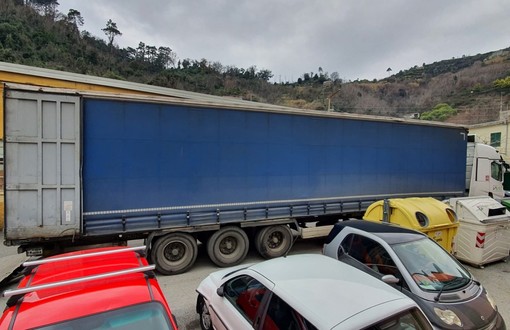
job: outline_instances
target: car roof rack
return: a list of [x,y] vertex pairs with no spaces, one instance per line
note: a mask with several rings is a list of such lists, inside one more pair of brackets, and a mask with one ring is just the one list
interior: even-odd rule
[[143,273],[151,271],[155,269],[155,265],[148,265],[139,267],[131,268],[123,270],[105,273],[96,275],[81,277],[74,279],[55,282],[39,285],[32,286],[18,289],[8,290],[4,291],[3,296],[6,297],[10,297],[16,295],[23,295],[23,294],[40,290],[52,288],[95,280],[124,275],[132,273],[144,272]]
[[49,258],[24,262],[22,265],[25,267],[37,266],[38,265],[51,263],[60,261],[64,261],[76,259],[80,259],[88,257],[93,257],[112,254],[134,251],[145,250],[146,246],[138,246],[134,247],[131,247],[101,251],[74,255],[61,257]]
[[[46,289],[54,288],[73,284],[119,276],[134,273],[145,273],[146,275],[153,276],[153,270],[155,269],[155,265],[147,265],[149,266],[144,266],[129,268],[117,271],[108,272],[100,274],[85,276],[67,280],[52,282],[44,284],[9,290],[5,290],[2,294],[3,297],[7,297],[20,296],[30,292]],[[104,255],[145,249],[144,245],[139,247],[135,247],[88,253],[70,256],[45,259],[26,262],[23,265],[27,264],[28,267],[33,267],[37,265],[59,261],[75,259],[85,257],[99,256]]]

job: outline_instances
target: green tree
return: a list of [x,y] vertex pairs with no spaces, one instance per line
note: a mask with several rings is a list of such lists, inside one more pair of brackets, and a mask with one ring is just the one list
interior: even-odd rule
[[27,0],[27,3],[39,12],[45,15],[46,16],[54,17],[56,13],[56,8],[59,4],[57,0]]
[[339,73],[335,71],[336,72],[331,73],[330,78],[333,82],[340,82],[341,84],[341,81]]
[[162,46],[158,48],[158,49],[156,62],[158,66],[160,66],[162,69],[174,65],[176,57],[171,48],[169,47],[162,47]]
[[184,59],[182,62],[182,66],[184,70],[185,68],[185,70],[189,68],[191,64],[190,61],[190,59]]
[[122,34],[117,27],[117,24],[110,19],[109,19],[106,24],[106,28],[100,29],[104,32],[108,39],[108,43],[109,47],[112,47],[114,40],[117,36],[121,36]]
[[494,87],[504,89],[510,88],[510,76],[507,76],[507,77],[500,79],[495,80],[493,83]]
[[137,50],[131,47],[128,47],[124,50],[126,50],[127,55],[129,59],[136,59],[137,54]]
[[423,112],[420,117],[421,121],[422,120],[441,121],[442,122],[453,116],[457,114],[457,110],[454,109],[449,105],[445,103],[440,103],[435,106],[432,110],[427,112]]
[[273,77],[273,73],[269,70],[265,69],[261,70],[257,73],[257,78],[267,82],[269,79]]
[[70,9],[67,15],[67,21],[77,27],[79,26],[83,26],[84,22],[84,20],[80,12],[74,9]]
[[144,42],[140,41],[138,46],[136,50],[137,56],[136,54],[136,58],[142,61],[144,61],[146,57],[146,45]]
[[157,49],[155,46],[151,46],[147,45],[146,47],[146,51],[147,57],[149,63],[154,63],[155,60],[157,56]]

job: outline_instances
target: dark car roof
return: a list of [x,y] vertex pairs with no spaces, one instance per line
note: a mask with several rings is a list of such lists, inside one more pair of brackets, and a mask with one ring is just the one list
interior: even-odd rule
[[371,233],[383,239],[390,244],[410,241],[426,237],[426,235],[420,232],[410,229],[389,223],[377,222],[362,220],[344,220],[346,221],[341,221],[335,224],[328,236],[325,243],[329,244],[344,228],[349,227],[354,228]]

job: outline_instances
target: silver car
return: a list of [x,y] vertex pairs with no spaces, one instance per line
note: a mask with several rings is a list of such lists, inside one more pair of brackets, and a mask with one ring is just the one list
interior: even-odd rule
[[[393,282],[395,287],[416,301],[436,329],[506,329],[505,323],[492,299],[480,283],[453,257],[434,241],[422,233],[395,225],[361,220],[348,220],[335,224],[324,244],[323,254],[354,266],[376,277],[384,278],[386,282]],[[388,281],[389,276],[393,277],[395,281]]]

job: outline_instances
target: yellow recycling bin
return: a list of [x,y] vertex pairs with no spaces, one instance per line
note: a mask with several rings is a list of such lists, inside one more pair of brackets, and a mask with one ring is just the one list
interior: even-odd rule
[[419,231],[423,232],[438,243],[447,251],[452,253],[454,240],[456,234],[459,226],[459,222],[455,212],[449,205],[433,198],[429,197],[422,198],[399,198],[383,200],[378,201],[369,206],[364,215],[363,220],[388,222]]

